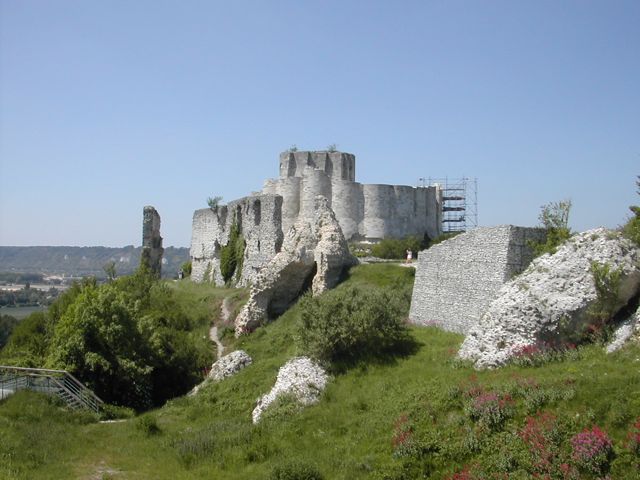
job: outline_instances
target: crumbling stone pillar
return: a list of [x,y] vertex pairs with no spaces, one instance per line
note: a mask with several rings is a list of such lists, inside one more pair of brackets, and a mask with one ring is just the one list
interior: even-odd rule
[[143,234],[141,260],[141,266],[145,265],[156,278],[160,278],[161,274],[162,257],[164,250],[162,246],[162,238],[160,235],[160,228],[161,220],[159,214],[153,206],[145,206],[143,210]]

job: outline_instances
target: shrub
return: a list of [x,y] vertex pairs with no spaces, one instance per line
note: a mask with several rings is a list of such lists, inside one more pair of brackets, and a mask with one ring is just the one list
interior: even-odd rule
[[144,415],[136,419],[135,426],[137,430],[143,433],[147,437],[159,434],[161,430],[157,423],[156,419],[150,415]]
[[628,443],[627,444],[628,449],[636,456],[640,456],[640,417],[638,417],[633,424],[630,432],[628,433],[627,438]]
[[192,270],[192,261],[190,260],[186,262],[185,262],[181,265],[181,269],[183,273],[185,278],[191,276]]
[[221,247],[220,256],[220,272],[226,284],[230,284],[235,272],[238,278],[241,273],[245,247],[245,242],[240,232],[237,222],[234,221],[231,227],[227,245]]
[[499,430],[507,419],[511,417],[513,412],[512,406],[513,402],[509,395],[504,395],[493,392],[487,392],[480,390],[477,394],[474,393],[466,406],[466,411],[471,419],[485,426],[491,430]]
[[535,473],[550,476],[557,472],[560,468],[559,456],[560,442],[558,431],[557,420],[554,415],[545,412],[532,417],[527,417],[526,424],[517,434],[522,440],[526,446],[531,458],[531,464],[532,468]]
[[542,227],[546,229],[547,233],[545,242],[528,242],[528,244],[533,250],[535,257],[547,253],[554,254],[559,246],[571,237],[571,232],[568,226],[569,215],[572,204],[570,200],[564,200],[559,202],[552,202],[541,207],[541,212],[538,217]]
[[427,245],[421,242],[418,237],[412,236],[411,236],[400,239],[392,239],[394,238],[385,239],[374,245],[371,249],[372,256],[385,259],[402,259],[406,257],[406,251],[411,250],[414,254],[414,258],[417,258],[417,252],[427,247],[425,246]]
[[586,429],[582,432],[575,435],[571,438],[572,454],[572,458],[578,468],[584,471],[596,474],[601,474],[607,471],[613,456],[613,446],[611,441],[606,432],[602,431],[597,425],[590,429]]
[[591,262],[591,270],[597,294],[597,300],[589,309],[588,313],[595,323],[594,327],[600,327],[606,323],[615,313],[620,306],[619,301],[619,290],[622,273],[622,268],[613,270],[609,263],[600,264],[597,262]]
[[367,357],[378,357],[390,354],[402,353],[411,344],[409,333],[403,319],[404,310],[404,302],[398,290],[362,289],[352,287],[330,291],[319,297],[303,296],[300,307],[301,313],[298,334],[303,350],[315,358],[325,361],[349,361]]
[[18,320],[12,316],[6,315],[0,315],[0,349],[3,348],[16,325],[18,325]]
[[211,208],[216,213],[218,209],[221,201],[222,201],[223,197],[221,196],[215,196],[213,197],[208,197],[207,199],[207,203],[210,209]]
[[273,468],[269,476],[269,480],[323,480],[323,476],[315,466],[301,461],[293,461],[277,466]]
[[[640,206],[631,206],[630,209],[633,215],[622,228],[623,235],[633,241],[640,246]],[[638,176],[638,180],[635,182],[638,187],[638,193],[640,196],[640,176]]]

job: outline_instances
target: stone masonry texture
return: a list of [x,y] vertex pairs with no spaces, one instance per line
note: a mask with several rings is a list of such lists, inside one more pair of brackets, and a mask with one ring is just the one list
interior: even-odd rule
[[417,187],[379,184],[365,185],[355,181],[355,156],[351,153],[320,151],[297,151],[281,153],[279,161],[279,178],[266,180],[262,191],[214,209],[203,209],[195,211],[193,219],[191,253],[192,261],[192,280],[197,281],[213,281],[221,285],[220,262],[220,248],[227,244],[231,225],[236,222],[247,243],[242,272],[237,283],[242,286],[252,283],[260,269],[279,252],[288,230],[299,221],[313,221],[315,198],[320,195],[326,198],[347,240],[398,238],[412,236],[435,238],[442,233],[442,190],[438,187]]
[[154,276],[160,278],[161,274],[162,258],[164,251],[162,244],[162,238],[160,235],[160,227],[161,221],[160,216],[153,206],[145,206],[143,210],[143,234],[141,258],[141,263],[147,266]]
[[507,225],[494,227],[481,227],[459,235],[420,253],[417,265],[410,312],[410,323],[422,325],[434,325],[449,331],[466,334],[471,326],[475,324],[506,281],[526,268],[533,258],[531,249],[527,245],[530,240],[543,240],[546,232],[542,229],[519,227]]

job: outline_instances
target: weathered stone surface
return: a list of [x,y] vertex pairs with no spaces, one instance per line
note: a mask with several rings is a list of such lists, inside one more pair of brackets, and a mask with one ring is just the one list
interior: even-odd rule
[[213,382],[218,382],[237,373],[252,363],[252,359],[244,350],[238,350],[232,352],[213,363],[210,371],[206,379],[201,383],[192,389],[189,393],[190,396],[197,394],[202,387],[208,383]]
[[573,237],[553,255],[543,255],[532,262],[526,271],[503,286],[498,295],[477,323],[472,327],[459,352],[460,358],[472,360],[478,368],[500,366],[524,347],[542,343],[557,345],[573,339],[583,331],[592,320],[590,309],[598,299],[591,267],[592,263],[609,264],[611,268],[622,272],[618,296],[618,308],[623,306],[640,290],[640,251],[636,246],[616,233],[602,228],[585,232]]
[[146,266],[155,277],[160,278],[161,274],[162,257],[164,250],[162,246],[162,238],[160,235],[160,230],[161,220],[159,214],[153,206],[145,206],[143,210],[143,233],[141,259],[141,264]]
[[253,282],[259,270],[279,252],[284,237],[292,226],[299,221],[313,222],[315,196],[322,195],[327,199],[346,239],[377,239],[389,237],[401,238],[410,235],[435,238],[442,233],[442,191],[439,186],[419,187],[380,184],[368,185],[355,182],[355,155],[342,152],[300,152],[281,153],[279,178],[266,180],[262,192],[232,202],[215,210],[203,209],[195,211],[193,218],[191,251],[192,263],[192,279],[197,282],[208,281],[223,282],[220,272],[220,248],[227,243],[231,225],[235,220],[247,243],[243,269],[238,284],[244,286]]
[[300,220],[290,229],[286,236],[281,250],[260,272],[251,288],[248,302],[235,320],[236,335],[249,332],[272,317],[283,313],[305,288],[311,285],[314,296],[336,285],[344,269],[358,262],[349,252],[348,246],[333,212],[329,207],[326,197],[317,196],[312,221]]
[[214,381],[219,381],[235,374],[252,363],[252,359],[244,350],[236,350],[222,357],[213,364],[209,373],[208,377]]
[[620,349],[629,341],[640,333],[640,306],[632,316],[620,324],[616,329],[614,333],[613,338],[606,347],[606,352],[611,353]]
[[532,240],[544,240],[546,230],[537,228],[526,228],[507,225],[503,226],[477,228],[457,236],[420,253],[417,265],[409,318],[410,322],[421,325],[436,325],[446,330],[465,334],[484,312],[506,281],[526,268],[533,258],[528,242]]
[[301,405],[307,406],[317,402],[321,393],[325,388],[329,378],[323,368],[308,357],[297,357],[290,360],[279,370],[275,384],[271,391],[258,399],[257,404],[252,414],[253,423],[257,423],[264,412],[280,395],[293,395]]
[[220,254],[222,246],[227,245],[232,225],[236,223],[245,241],[245,248],[242,271],[237,284],[243,287],[253,282],[259,270],[280,251],[283,238],[281,227],[281,216],[282,198],[274,195],[257,195],[237,200],[215,209],[208,208],[195,211],[193,218],[191,249],[190,253],[192,261],[192,280],[198,282],[211,282],[221,285],[225,283],[220,270]]

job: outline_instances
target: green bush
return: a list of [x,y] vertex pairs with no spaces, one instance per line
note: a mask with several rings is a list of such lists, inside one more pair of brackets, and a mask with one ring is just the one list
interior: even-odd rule
[[237,223],[234,221],[231,228],[227,245],[221,247],[220,256],[220,268],[221,274],[226,284],[230,283],[235,273],[238,278],[241,273],[245,247],[245,241],[241,234]]
[[401,239],[388,238],[383,240],[376,244],[371,249],[371,253],[374,257],[386,259],[401,259],[406,258],[406,251],[411,250],[414,254],[414,258],[417,258],[417,253],[427,247],[417,236],[409,236]]
[[269,476],[269,480],[323,480],[323,476],[315,466],[301,461],[293,461],[274,467]]
[[596,327],[601,328],[609,321],[621,306],[619,296],[620,283],[623,272],[622,268],[612,269],[611,265],[607,263],[601,264],[597,262],[591,262],[591,270],[597,294],[597,299],[590,307],[587,313],[594,323],[591,327]]
[[47,350],[49,331],[49,324],[46,316],[44,312],[35,312],[30,315],[17,324],[13,329],[2,352],[1,359],[3,364],[15,365],[25,367],[42,367]]
[[148,437],[161,433],[161,430],[157,423],[156,419],[150,415],[144,415],[137,418],[135,422],[135,428],[139,431],[144,435]]
[[[640,246],[640,206],[631,206],[630,209],[633,215],[622,228],[623,235],[631,240]],[[640,196],[640,175],[635,183],[638,187],[638,193]]]
[[406,311],[406,293],[395,289],[384,290],[374,288],[362,289],[352,287],[330,291],[319,297],[304,296],[301,301],[298,334],[302,349],[311,356],[323,361],[349,361],[369,357],[375,357],[404,352],[411,342],[407,327],[404,321],[404,315]]
[[527,242],[533,250],[534,256],[539,256],[546,253],[552,254],[556,252],[557,248],[570,238],[572,234],[568,224],[570,211],[572,204],[570,200],[565,200],[558,202],[552,202],[541,207],[541,212],[538,217],[542,227],[546,229],[546,240],[543,242]]
[[199,314],[178,299],[173,290],[142,269],[134,275],[119,278],[105,285],[97,285],[95,281],[87,281],[73,286],[50,307],[49,311],[32,314],[15,327],[5,347],[0,353],[0,363],[28,367],[46,367],[67,370],[93,389],[97,395],[108,403],[141,409],[160,404],[172,397],[185,393],[201,380],[202,369],[212,361],[213,353],[206,339],[194,332],[208,324],[207,315]]
[[192,270],[192,261],[190,260],[186,262],[185,262],[181,265],[181,269],[183,272],[185,278],[191,276]]
[[9,315],[0,315],[0,349],[2,349],[6,343],[11,333],[18,323],[17,319]]

